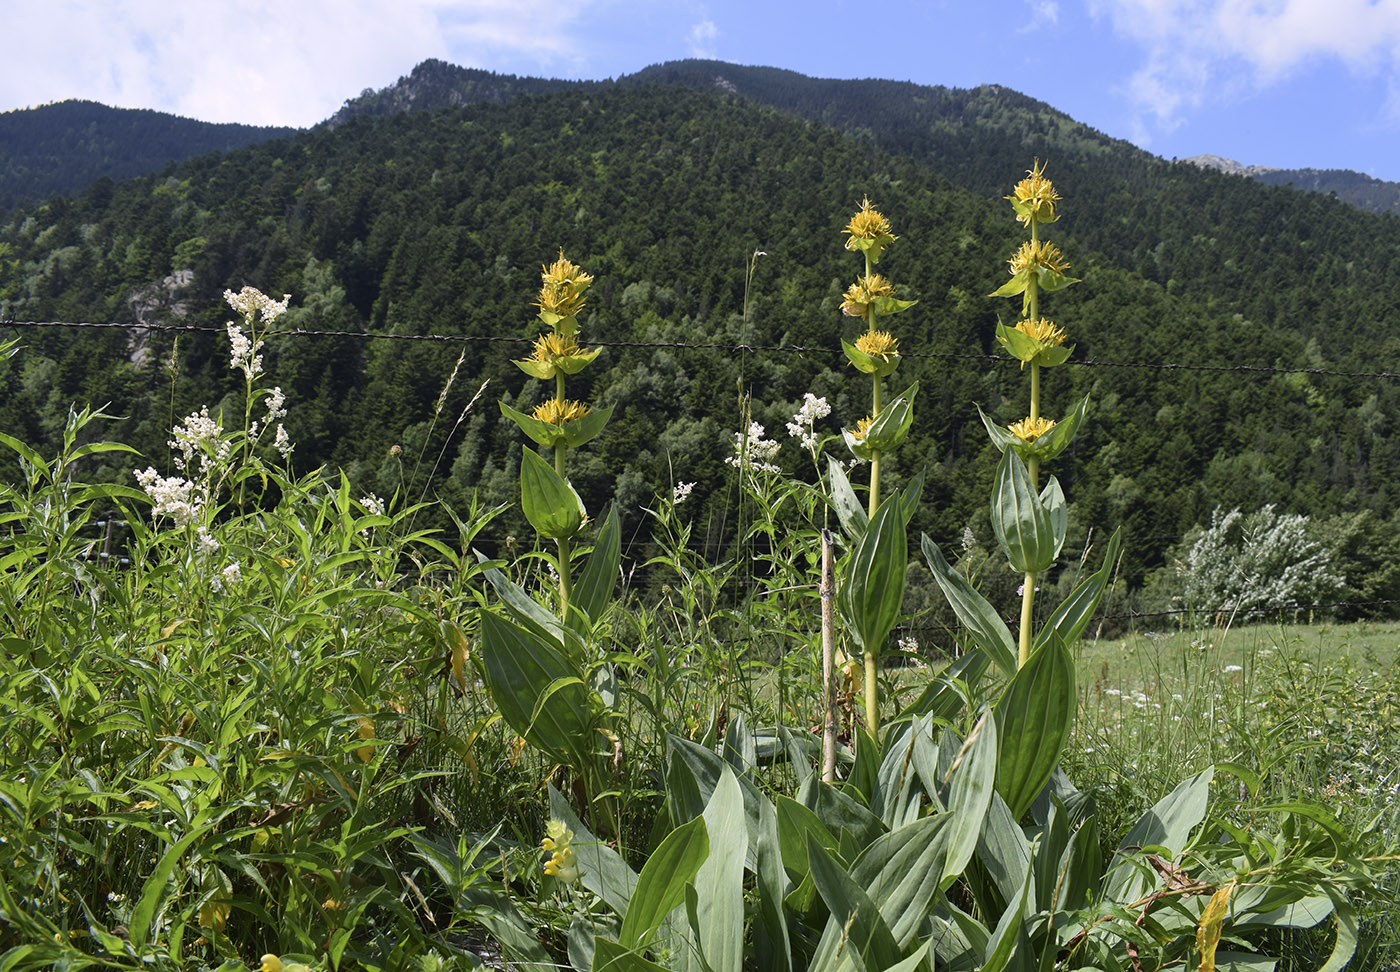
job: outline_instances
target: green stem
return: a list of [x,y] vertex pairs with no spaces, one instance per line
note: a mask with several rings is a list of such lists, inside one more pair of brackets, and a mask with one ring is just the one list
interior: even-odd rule
[[[1018,655],[1018,668],[1024,666],[1029,659],[1032,641],[1032,625],[1036,572],[1025,572],[1019,632]],[[1032,361],[1029,417],[1031,422],[1040,417],[1040,365]],[[1033,322],[1039,319],[1038,304],[1038,282],[1033,272],[1027,284],[1029,320]],[[1033,488],[1038,489],[1039,459],[1031,458],[1026,464]],[[1029,222],[1032,242],[1038,242],[1038,223],[1033,217]]]
[[878,683],[878,656],[875,652],[867,650],[864,655],[864,689],[867,729],[873,741],[879,742]]
[[[561,620],[566,621],[572,586],[571,582],[570,545],[568,538],[562,537],[557,540],[559,584],[559,612]],[[554,469],[561,479],[565,479],[565,444],[561,441],[555,444]]]

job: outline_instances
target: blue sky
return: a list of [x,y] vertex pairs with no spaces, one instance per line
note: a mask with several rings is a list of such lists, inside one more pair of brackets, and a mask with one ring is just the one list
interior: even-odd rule
[[306,126],[318,122],[363,89],[387,86],[428,56],[505,73],[574,78],[614,78],[657,62],[695,56],[785,68],[823,77],[878,77],[963,87],[995,82],[1029,94],[1112,136],[1124,138],[1168,159],[1208,153],[1273,167],[1348,168],[1400,182],[1400,0],[888,0],[878,3],[843,0],[266,0],[2,0],[11,43],[0,71],[0,111],[81,97],[123,107],[148,107],[207,120]]

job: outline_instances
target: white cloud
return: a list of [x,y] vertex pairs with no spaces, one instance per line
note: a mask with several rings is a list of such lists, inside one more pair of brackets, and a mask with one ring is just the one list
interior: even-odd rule
[[1400,78],[1400,0],[1087,0],[1092,14],[1109,19],[1116,33],[1138,43],[1145,60],[1121,89],[1138,108],[1140,128],[1171,131],[1190,110],[1207,102],[1233,100],[1269,86],[1318,61],[1335,60],[1357,75]]
[[1057,25],[1059,18],[1059,5],[1057,0],[1027,0],[1031,13],[1031,20],[1022,27],[1018,28],[1018,33],[1027,33],[1044,27]]
[[699,58],[716,58],[717,42],[720,32],[716,24],[710,19],[705,19],[692,26],[689,36],[691,56]]
[[365,88],[389,85],[423,59],[434,57],[487,67],[500,52],[528,55],[544,66],[569,56],[568,32],[584,4],[550,0],[230,0],[211,2],[157,0],[9,0],[5,14],[10,37],[32,38],[34,42],[10,45],[0,83],[0,106],[24,106],[71,98],[85,98],[119,106],[156,108],[206,120],[305,126],[320,121]]

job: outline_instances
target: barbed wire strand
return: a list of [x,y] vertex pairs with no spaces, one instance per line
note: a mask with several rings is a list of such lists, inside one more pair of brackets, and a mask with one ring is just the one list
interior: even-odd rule
[[[1322,368],[1287,368],[1257,365],[1207,365],[1170,362],[1139,362],[1092,359],[1071,359],[1065,364],[1080,367],[1090,367],[1212,373],[1245,373],[1275,375],[1298,375],[1385,380],[1400,380],[1400,372],[1378,371],[1374,372],[1346,371]],[[299,329],[272,331],[269,336],[343,338],[456,344],[473,343],[531,344],[536,339],[529,337],[478,335],[411,334],[364,331]],[[794,345],[737,344],[717,342],[589,341],[591,347],[690,350],[711,350],[745,354],[774,353],[806,356],[842,354],[840,348]],[[109,329],[171,333],[227,333],[224,327],[188,324],[147,324],[123,322],[88,322],[0,320],[0,328],[50,328]],[[1007,356],[985,353],[901,350],[901,356],[907,358],[970,360],[1007,363],[1018,360]]]

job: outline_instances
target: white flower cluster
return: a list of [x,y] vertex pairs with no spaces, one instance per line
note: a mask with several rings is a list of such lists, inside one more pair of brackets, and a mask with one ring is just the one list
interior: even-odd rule
[[157,516],[166,515],[172,517],[178,527],[189,526],[201,519],[207,497],[195,483],[182,477],[161,477],[152,467],[134,473],[138,483],[151,499],[153,504],[153,513]]
[[275,301],[260,292],[256,288],[245,286],[237,294],[230,290],[225,290],[224,297],[231,307],[251,325],[256,317],[260,315],[263,323],[270,323],[286,311],[291,295],[286,293],[281,301]]
[[977,540],[975,535],[970,526],[965,526],[961,539],[961,546],[964,551],[969,551],[976,545]]
[[376,494],[372,493],[360,499],[360,504],[367,514],[381,516],[386,516],[386,507],[384,501],[378,498]]
[[673,486],[672,495],[672,502],[673,506],[677,506],[683,503],[688,498],[696,483],[692,482],[678,482]]
[[231,590],[242,582],[241,569],[236,561],[230,563],[220,572],[211,578],[211,587],[214,593],[223,593]]
[[[198,412],[192,413],[173,429],[173,438],[168,441],[168,447],[178,451],[173,460],[180,470],[208,477],[212,465],[221,465],[229,459],[230,443],[222,437],[223,427],[208,415],[207,405]],[[196,455],[199,461],[195,462]]]
[[825,398],[819,398],[809,392],[804,394],[803,404],[785,427],[790,437],[798,438],[803,448],[809,451],[814,451],[819,441],[813,427],[815,422],[831,414],[831,408]]
[[260,340],[254,341],[244,334],[237,322],[229,321],[226,326],[231,345],[231,368],[243,371],[249,381],[262,373],[262,356],[256,353],[263,347],[264,342]]
[[764,426],[756,422],[751,422],[747,432],[735,432],[735,454],[726,458],[726,463],[737,468],[775,473],[781,473],[781,468],[771,462],[778,452],[780,443],[764,438],[765,432]]
[[294,448],[289,436],[283,425],[279,423],[276,429],[274,445],[277,450],[285,459],[289,459]]

